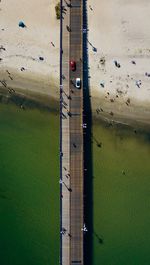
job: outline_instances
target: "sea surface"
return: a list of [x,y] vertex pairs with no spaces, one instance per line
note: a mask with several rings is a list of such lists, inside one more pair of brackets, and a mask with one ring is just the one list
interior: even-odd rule
[[[58,113],[27,109],[23,110],[13,105],[8,105],[0,104],[0,264],[5,265],[59,265],[59,117]],[[124,130],[104,127],[98,123],[94,123],[92,130],[93,136],[92,142],[93,186],[93,205],[88,205],[93,208],[93,264],[88,265],[146,265],[150,264],[150,231],[149,227],[150,219],[150,142],[149,135],[141,135],[131,130]]]
[[0,265],[50,265],[59,264],[59,123],[58,114],[35,110],[23,110],[18,107],[10,105],[0,105]]
[[93,253],[94,265],[145,265],[150,264],[150,186],[150,135],[139,135],[138,130],[136,134],[135,134],[134,130],[122,130],[110,128],[106,128],[96,125],[93,128],[93,134],[96,140],[101,143],[101,149],[93,140],[93,183],[94,189],[93,193],[94,201],[93,211],[94,225],[94,242]]

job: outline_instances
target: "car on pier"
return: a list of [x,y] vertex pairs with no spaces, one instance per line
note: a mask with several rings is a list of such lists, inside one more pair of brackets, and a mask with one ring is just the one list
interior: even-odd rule
[[76,62],[73,60],[71,60],[70,63],[70,67],[72,71],[75,71],[76,69]]
[[81,86],[81,79],[80,78],[76,78],[76,84],[75,82],[76,88],[80,88]]

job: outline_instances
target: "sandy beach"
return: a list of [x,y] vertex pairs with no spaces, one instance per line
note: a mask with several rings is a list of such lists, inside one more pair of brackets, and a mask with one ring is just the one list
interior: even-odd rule
[[[148,27],[149,21],[150,4],[148,0],[141,1],[139,0],[132,2],[123,0],[121,3],[116,0],[105,1],[89,0],[87,4],[88,16],[89,69],[89,79],[92,107],[93,112],[97,117],[126,123],[135,121],[150,124],[150,69],[149,64],[150,50],[149,43],[150,35]],[[0,86],[7,91],[10,87],[14,89],[16,94],[21,90],[25,95],[31,92],[49,96],[57,100],[59,99],[59,28],[59,20],[56,19],[55,6],[58,1],[54,0],[50,1],[46,0],[41,1],[37,0],[26,1],[8,0],[0,2]],[[18,25],[19,21],[23,21],[27,27],[21,29]]]
[[[120,1],[113,0],[111,1],[89,1],[88,4],[89,28],[89,54],[90,80],[90,87],[93,100],[93,109],[97,108],[104,110],[105,113],[98,113],[101,115],[109,117],[111,116],[113,120],[123,120],[128,123],[129,119],[139,122],[150,123],[150,88],[149,61],[150,53],[149,44],[150,34],[148,29],[149,19],[150,3],[146,0],[142,2],[138,0],[134,1]],[[94,46],[96,48],[96,52],[92,51]]]
[[[33,0],[29,2],[22,0],[20,2],[8,0],[0,3],[1,12],[0,10],[0,46],[5,48],[0,50],[0,80],[6,81],[8,87],[16,88],[15,89],[17,93],[17,88],[29,91],[31,90],[38,93],[50,95],[58,99],[59,93],[59,22],[55,16],[55,5],[58,1],[49,1],[45,0],[41,2]],[[18,25],[19,21],[23,21],[27,28],[20,28]],[[52,46],[51,41],[53,42],[54,46]],[[41,56],[42,60],[39,60]]]

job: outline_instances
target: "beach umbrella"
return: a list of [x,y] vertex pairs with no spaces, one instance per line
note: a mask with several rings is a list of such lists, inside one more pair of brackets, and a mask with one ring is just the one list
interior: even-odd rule
[[18,25],[20,25],[18,26],[23,28],[26,27],[26,26],[23,21],[19,21]]

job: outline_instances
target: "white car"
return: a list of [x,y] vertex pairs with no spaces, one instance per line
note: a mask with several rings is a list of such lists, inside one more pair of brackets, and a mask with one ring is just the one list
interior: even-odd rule
[[80,88],[81,86],[81,79],[80,78],[76,78],[76,82],[75,85],[76,83],[76,88]]

